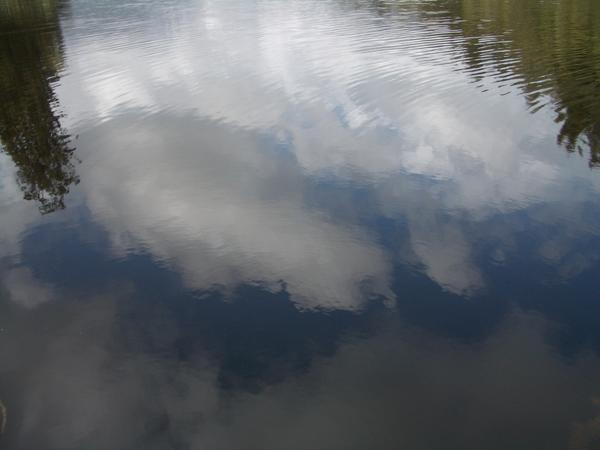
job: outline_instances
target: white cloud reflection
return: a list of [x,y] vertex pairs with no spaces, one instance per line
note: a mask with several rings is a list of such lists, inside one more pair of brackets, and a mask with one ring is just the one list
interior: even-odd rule
[[[598,193],[600,181],[586,170],[581,160],[570,159],[554,144],[558,128],[547,110],[531,115],[517,92],[503,97],[475,86],[450,52],[436,51],[436,45],[447,30],[443,26],[415,27],[408,14],[385,26],[367,10],[341,15],[337,4],[323,3],[296,3],[223,4],[209,1],[177,8],[176,17],[164,22],[159,13],[136,32],[87,37],[65,31],[70,72],[58,92],[76,127],[90,127],[86,118],[112,120],[126,111],[138,111],[141,116],[187,113],[227,127],[284,136],[303,175],[369,185],[377,192],[381,208],[393,217],[408,217],[412,248],[430,278],[451,292],[467,295],[484,287],[484,278],[472,259],[472,243],[453,216],[462,215],[473,221],[565,198],[565,185],[577,185]],[[171,141],[140,124],[102,147],[92,169],[82,177],[89,188],[90,206],[123,247],[141,245],[158,257],[173,261],[191,286],[204,287],[212,283],[229,285],[235,280],[260,280],[271,286],[282,280],[308,306],[315,295],[324,296],[323,305],[355,308],[361,303],[356,286],[363,278],[373,278],[380,294],[386,292],[387,269],[382,249],[353,226],[333,225],[292,198],[272,203],[252,194],[257,186],[235,186],[240,171],[260,179],[273,163],[258,149],[248,150],[243,142],[227,144],[238,150],[213,143],[201,151],[214,153],[216,171],[191,170],[201,159],[185,141],[177,147],[191,149],[174,156]],[[409,176],[425,179],[410,202],[399,191]],[[119,167],[137,165],[142,158],[144,170],[131,169],[116,177]],[[278,189],[273,181],[256,180],[265,189]],[[436,216],[440,210],[448,213],[450,220]],[[169,182],[157,182],[162,173]]]
[[269,289],[280,290],[284,284],[297,305],[304,308],[324,307],[355,310],[361,308],[368,293],[394,298],[388,287],[390,267],[385,255],[368,234],[358,228],[338,223],[326,215],[307,208],[302,198],[303,180],[284,160],[260,147],[260,137],[248,132],[234,132],[223,127],[203,125],[188,118],[165,118],[133,124],[122,118],[91,136],[81,136],[94,144],[80,169],[88,206],[99,223],[103,224],[110,233],[114,249],[118,253],[125,253],[130,249],[145,249],[161,262],[179,271],[190,288],[201,289],[219,287],[232,288],[239,283],[259,282]]
[[36,222],[39,218],[39,212],[34,204],[23,201],[23,194],[16,181],[16,168],[10,157],[0,150],[0,214],[2,222],[0,229],[0,257],[9,258],[19,257],[20,251],[20,245],[22,234],[31,224]]

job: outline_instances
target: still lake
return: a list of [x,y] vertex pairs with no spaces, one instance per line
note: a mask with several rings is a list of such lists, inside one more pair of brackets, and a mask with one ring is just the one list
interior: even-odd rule
[[600,0],[0,0],[0,448],[10,450],[197,450],[467,450],[600,449]]

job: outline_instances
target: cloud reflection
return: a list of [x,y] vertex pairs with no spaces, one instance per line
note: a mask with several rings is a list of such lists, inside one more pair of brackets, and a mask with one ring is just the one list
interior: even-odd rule
[[[559,127],[547,111],[532,116],[518,92],[502,97],[476,86],[449,53],[433,51],[437,40],[423,40],[418,48],[413,42],[433,30],[418,27],[410,11],[394,19],[406,26],[384,26],[371,11],[343,15],[333,3],[314,4],[320,15],[307,14],[305,3],[224,6],[205,1],[200,9],[190,4],[177,10],[175,23],[148,18],[147,26],[134,35],[119,33],[103,37],[108,45],[98,46],[97,41],[79,37],[71,42],[69,58],[74,72],[64,80],[61,97],[71,117],[91,117],[111,122],[110,133],[126,111],[138,111],[138,123],[153,115],[157,121],[175,111],[203,121],[283,141],[297,163],[291,181],[304,177],[370,187],[391,219],[408,218],[411,247],[429,277],[454,294],[470,295],[485,287],[485,278],[473,259],[474,245],[463,225],[465,220],[472,223],[564,198],[565,186],[576,183],[593,192],[600,190],[600,181],[574,160],[569,161],[554,142]],[[282,281],[307,306],[316,295],[325,298],[318,304],[356,308],[362,303],[356,285],[365,279],[374,279],[375,292],[387,294],[385,251],[353,224],[336,224],[303,206],[299,199],[302,183],[288,189],[290,199],[273,201],[250,195],[258,189],[279,190],[280,181],[268,171],[275,163],[240,139],[221,145],[214,141],[201,150],[224,160],[215,171],[189,170],[191,150],[175,154],[173,148],[190,148],[184,141],[173,145],[172,130],[164,130],[166,137],[139,124],[130,129],[138,143],[122,133],[101,147],[105,157],[94,159],[95,171],[115,173],[122,166],[121,180],[130,180],[128,189],[107,191],[109,175],[88,174],[89,195],[91,208],[123,248],[140,246],[180,268],[189,285],[201,289],[213,284],[231,285],[233,279],[262,281],[273,289]],[[259,178],[255,185],[226,185],[221,178],[237,178],[240,171]],[[422,178],[418,189],[410,189],[411,200],[400,191],[416,177]],[[189,124],[177,131],[196,141]],[[155,162],[123,173],[148,157]],[[159,180],[162,169],[176,187]],[[224,147],[246,162],[236,162]],[[143,211],[142,205],[150,205],[161,204]],[[191,243],[202,234],[204,242]]]
[[[492,339],[474,346],[436,338],[405,326],[388,326],[372,338],[348,341],[331,357],[317,358],[306,372],[290,373],[284,381],[264,388],[259,395],[239,391],[223,392],[217,383],[218,364],[199,351],[190,360],[180,361],[168,354],[139,352],[131,343],[145,335],[137,324],[118,312],[117,303],[126,301],[128,289],[120,286],[121,298],[101,295],[79,306],[71,305],[68,311],[49,308],[42,314],[33,314],[15,321],[13,346],[0,347],[0,359],[11,363],[0,370],[4,385],[11,387],[21,370],[27,372],[27,383],[14,390],[7,400],[9,409],[16,402],[22,405],[13,415],[7,441],[14,449],[43,447],[53,449],[83,446],[90,449],[117,448],[305,449],[324,446],[331,449],[390,448],[504,448],[522,443],[529,448],[564,449],[570,440],[574,449],[582,447],[595,434],[593,400],[599,394],[595,380],[600,374],[600,363],[596,357],[582,355],[565,364],[547,345],[544,337],[553,326],[532,316],[515,314],[505,321]],[[149,330],[163,329],[180,331],[164,310],[150,323],[143,324]],[[61,332],[42,336],[32,331],[42,320]]]
[[309,210],[302,195],[306,182],[290,160],[266,136],[199,122],[191,118],[165,116],[134,123],[126,115],[81,137],[81,141],[92,143],[81,167],[86,201],[96,220],[109,231],[115,254],[127,254],[129,250],[150,252],[159,262],[180,271],[188,287],[201,290],[222,287],[229,290],[241,283],[258,283],[271,290],[287,290],[300,308],[360,309],[369,296],[383,296],[391,300],[394,296],[389,289],[389,263],[384,252],[364,230],[350,224],[338,223],[324,211]]

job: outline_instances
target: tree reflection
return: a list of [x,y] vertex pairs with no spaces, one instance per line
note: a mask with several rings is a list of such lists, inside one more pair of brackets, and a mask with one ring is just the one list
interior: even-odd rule
[[[458,32],[461,39],[454,39],[460,46],[469,70],[477,80],[490,75],[502,89],[519,88],[525,95],[533,113],[546,105],[555,109],[555,121],[562,124],[557,140],[569,151],[590,152],[590,166],[600,166],[600,26],[600,2],[593,0],[555,1],[521,0],[502,1],[491,0],[445,0],[433,2],[425,2],[423,7],[426,13],[436,11],[442,14],[453,32]],[[439,14],[431,16],[439,20]]]
[[62,51],[61,34],[58,22],[58,3],[53,0],[25,2],[17,0],[5,0],[0,6],[0,65],[0,138],[5,152],[10,155],[17,168],[17,178],[25,199],[36,201],[42,214],[64,208],[64,197],[68,192],[71,185],[78,182],[73,163],[73,150],[68,133],[61,126],[56,97],[53,88],[62,67]]

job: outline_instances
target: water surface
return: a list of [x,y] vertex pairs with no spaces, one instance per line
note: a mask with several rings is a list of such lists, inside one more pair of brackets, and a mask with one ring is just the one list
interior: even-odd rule
[[484,449],[600,449],[600,203],[600,3],[595,0],[431,0],[427,1],[263,0],[96,1],[0,0],[0,429],[0,447],[10,449]]

